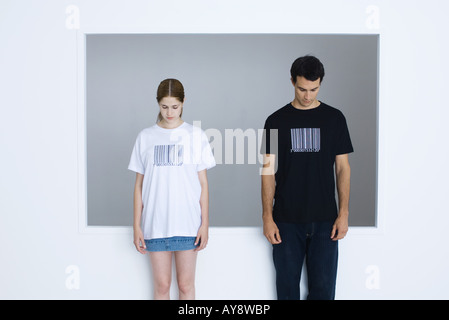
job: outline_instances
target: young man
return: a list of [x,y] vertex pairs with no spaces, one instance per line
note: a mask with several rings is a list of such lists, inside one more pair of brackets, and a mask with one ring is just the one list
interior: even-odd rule
[[[300,299],[299,285],[304,258],[306,258],[308,281],[308,299],[333,300],[335,296],[338,252],[338,240],[343,239],[348,231],[348,207],[350,187],[350,167],[347,156],[353,149],[344,115],[338,110],[318,100],[317,96],[324,76],[324,67],[317,57],[305,56],[295,60],[291,68],[291,79],[294,89],[294,100],[269,116],[265,123],[265,141],[263,145],[265,158],[262,179],[263,224],[264,234],[273,247],[273,259],[276,272],[276,286],[278,299]],[[270,142],[270,130],[277,129],[277,152]],[[338,193],[338,209],[335,197],[335,186]]]

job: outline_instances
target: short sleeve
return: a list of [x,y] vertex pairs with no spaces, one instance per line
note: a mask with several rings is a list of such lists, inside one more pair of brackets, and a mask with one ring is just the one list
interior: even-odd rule
[[141,149],[141,136],[143,135],[139,134],[134,145],[130,160],[128,167],[129,170],[142,174],[146,173],[145,172],[145,168],[144,164],[142,160]]
[[270,118],[267,118],[265,122],[262,138],[262,141],[260,147],[260,154],[270,154],[270,129],[272,128],[271,125]]
[[207,135],[202,130],[201,132],[201,155],[200,160],[197,164],[197,170],[198,172],[203,170],[206,169],[208,170],[212,168],[216,165],[216,162],[210,145],[208,139]]
[[270,116],[266,119],[265,123],[260,146],[260,154],[277,154],[278,150],[278,142],[279,144],[278,135],[278,127],[276,123],[272,121],[272,116]]
[[338,139],[336,142],[336,155],[352,153],[354,151],[349,132],[346,120],[343,114],[341,112],[341,116],[339,120],[338,135]]

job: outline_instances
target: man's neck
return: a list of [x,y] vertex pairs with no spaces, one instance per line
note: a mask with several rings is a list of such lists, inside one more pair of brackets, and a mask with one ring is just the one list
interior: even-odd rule
[[318,107],[321,103],[319,100],[315,99],[311,105],[307,107],[302,106],[296,99],[294,100],[293,100],[291,104],[292,104],[294,108],[302,110],[310,110]]

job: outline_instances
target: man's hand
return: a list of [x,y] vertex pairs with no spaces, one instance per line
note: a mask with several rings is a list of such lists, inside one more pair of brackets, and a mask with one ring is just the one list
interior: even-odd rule
[[281,243],[281,239],[278,227],[272,219],[271,218],[268,222],[264,220],[263,227],[263,232],[268,241],[272,244],[277,244]]
[[330,238],[335,241],[343,239],[346,235],[348,231],[348,214],[340,214],[335,221],[333,227]]

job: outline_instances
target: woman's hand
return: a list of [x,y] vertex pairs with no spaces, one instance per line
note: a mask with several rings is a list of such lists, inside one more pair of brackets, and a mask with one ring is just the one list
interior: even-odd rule
[[208,226],[206,225],[201,225],[198,232],[195,242],[195,245],[199,245],[198,246],[195,250],[195,251],[199,251],[204,249],[207,245],[208,239]]
[[142,253],[140,254],[145,254],[146,252],[146,247],[142,231],[141,232],[141,228],[134,228],[134,244],[138,252]]

